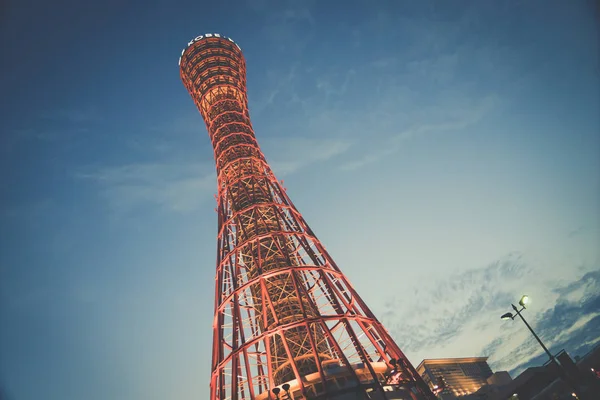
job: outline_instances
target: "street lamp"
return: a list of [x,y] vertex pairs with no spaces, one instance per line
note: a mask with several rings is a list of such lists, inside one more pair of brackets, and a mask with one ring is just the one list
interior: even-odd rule
[[526,305],[530,302],[528,295],[523,295],[519,302],[522,308],[518,309],[514,304],[510,304],[516,313],[515,315],[509,312],[502,315],[501,319],[505,320],[510,319],[514,320],[517,314],[522,320],[530,331],[549,357],[552,362],[557,363],[554,357],[528,323],[520,312],[526,309]]
[[523,295],[519,302],[520,305],[524,308],[526,308],[526,304],[530,303],[529,302],[529,297],[527,295]]
[[513,304],[511,305],[516,314],[509,312],[506,313],[501,316],[501,320],[507,320],[509,319],[514,320],[517,314],[527,327],[543,349],[549,357],[551,362],[557,367],[563,377],[575,391],[574,391],[578,398],[582,398],[579,394],[577,389],[568,377],[567,373],[563,369],[561,365],[557,362],[555,358],[550,352],[532,328],[525,319],[521,313],[526,307],[526,305],[531,301],[527,295],[523,295],[520,300],[519,305],[523,308],[519,309]]
[[504,314],[501,317],[502,320],[514,319],[513,314],[509,312]]

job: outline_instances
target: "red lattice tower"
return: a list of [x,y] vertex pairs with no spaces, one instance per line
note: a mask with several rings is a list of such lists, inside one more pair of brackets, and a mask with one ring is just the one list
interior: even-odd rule
[[207,34],[190,41],[179,60],[181,78],[203,117],[214,149],[218,184],[218,243],[212,369],[210,400],[241,399],[422,399],[433,398],[428,388],[385,329],[358,295],[296,209],[270,168],[257,143],[250,120],[247,101],[245,60],[239,47],[232,40],[216,34]]

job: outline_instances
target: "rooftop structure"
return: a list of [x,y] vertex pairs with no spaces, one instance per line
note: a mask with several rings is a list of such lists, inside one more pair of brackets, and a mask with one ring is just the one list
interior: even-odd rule
[[[487,384],[487,379],[492,376],[492,371],[487,362],[488,357],[469,357],[465,358],[453,358],[425,359],[416,367],[417,371],[426,383],[432,390],[436,390],[445,384],[445,388],[440,391],[440,396],[444,399],[450,399],[476,392],[483,386]],[[443,384],[439,383],[443,380]]]

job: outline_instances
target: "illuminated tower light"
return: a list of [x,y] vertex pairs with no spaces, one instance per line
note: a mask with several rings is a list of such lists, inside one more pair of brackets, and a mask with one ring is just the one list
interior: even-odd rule
[[258,145],[249,116],[246,88],[246,65],[240,47],[229,38],[209,33],[191,40],[179,60],[181,78],[204,119],[214,151],[217,173],[218,237],[210,396],[210,400],[271,399],[360,399],[434,399],[432,393],[382,325],[359,296],[297,210],[272,171]]

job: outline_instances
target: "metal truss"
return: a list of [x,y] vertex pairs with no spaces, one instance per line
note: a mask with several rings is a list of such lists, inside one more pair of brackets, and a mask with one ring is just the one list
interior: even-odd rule
[[218,186],[218,226],[212,359],[210,400],[292,398],[297,399],[332,398],[343,392],[364,393],[360,398],[369,399],[369,390],[385,393],[382,388],[393,372],[393,384],[407,386],[423,400],[432,394],[386,330],[359,296],[306,223],[271,170],[257,143],[250,120],[247,102],[245,60],[238,45],[220,35],[195,38],[184,51],[180,60],[181,78],[203,117],[214,149]]

